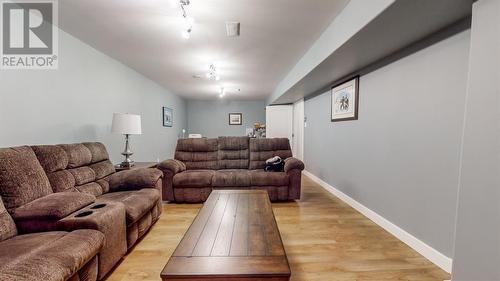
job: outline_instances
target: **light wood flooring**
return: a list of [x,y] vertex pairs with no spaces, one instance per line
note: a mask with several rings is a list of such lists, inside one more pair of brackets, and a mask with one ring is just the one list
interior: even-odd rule
[[[302,200],[295,202],[273,203],[273,208],[291,268],[292,274],[291,280],[316,281],[408,280],[423,281],[439,281],[450,279],[449,275],[380,227],[337,198],[333,196],[307,177],[303,176]],[[119,281],[160,280],[160,273],[172,253],[201,207],[201,204],[164,204],[163,214],[147,235],[123,260],[108,277],[106,281]]]

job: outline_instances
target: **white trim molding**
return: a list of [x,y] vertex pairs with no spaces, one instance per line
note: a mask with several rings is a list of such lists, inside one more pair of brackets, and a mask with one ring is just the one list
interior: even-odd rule
[[380,226],[406,244],[446,272],[451,273],[452,267],[452,259],[441,253],[396,225],[392,223],[383,217],[352,198],[308,171],[304,170],[303,174],[317,183],[326,190],[343,201]]

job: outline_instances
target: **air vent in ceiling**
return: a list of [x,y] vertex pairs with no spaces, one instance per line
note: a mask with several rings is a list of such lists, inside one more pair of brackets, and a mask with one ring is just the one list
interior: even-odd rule
[[240,22],[233,21],[230,21],[226,22],[226,32],[228,37],[236,37],[240,35]]

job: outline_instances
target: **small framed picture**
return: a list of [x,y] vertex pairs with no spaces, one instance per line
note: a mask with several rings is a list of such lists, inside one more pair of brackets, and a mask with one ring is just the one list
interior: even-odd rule
[[172,127],[173,125],[173,111],[171,108],[167,107],[163,107],[163,126],[166,127]]
[[338,85],[332,87],[331,92],[331,122],[343,121],[350,120],[358,120],[359,90],[359,75],[349,80]]
[[229,113],[229,125],[242,125],[242,113]]

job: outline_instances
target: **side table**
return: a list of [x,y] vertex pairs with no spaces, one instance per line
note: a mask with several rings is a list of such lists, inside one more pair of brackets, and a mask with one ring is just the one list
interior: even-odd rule
[[122,171],[125,170],[131,170],[143,168],[154,168],[156,167],[158,163],[156,162],[135,162],[133,167],[123,167],[119,165],[121,164],[116,164],[115,167],[116,172]]

